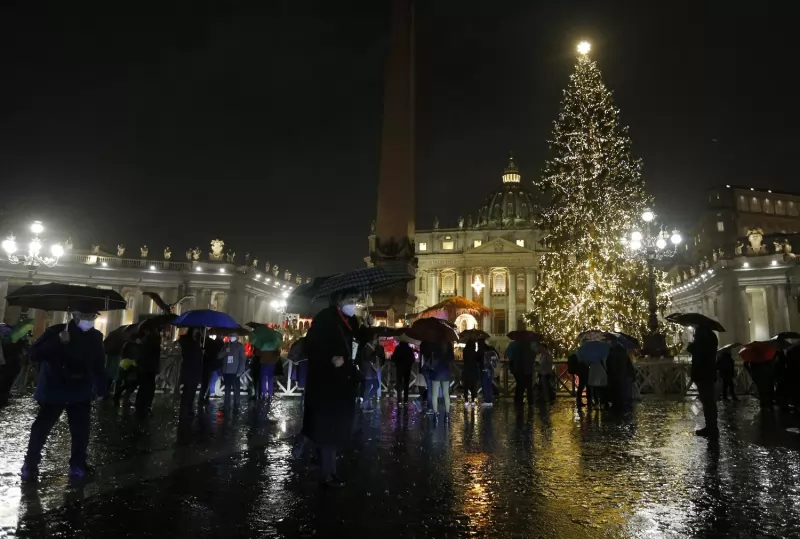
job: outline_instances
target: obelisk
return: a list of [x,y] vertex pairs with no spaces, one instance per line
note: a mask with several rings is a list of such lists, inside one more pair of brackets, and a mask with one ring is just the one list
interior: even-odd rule
[[[416,265],[414,245],[415,217],[414,203],[415,185],[414,133],[415,127],[414,24],[414,11],[413,0],[392,0],[391,29],[384,84],[384,106],[382,130],[377,211],[377,218],[370,236],[370,263],[374,265],[406,263],[413,275]],[[413,283],[408,286],[384,291],[373,295],[373,302],[376,306],[391,307],[397,320],[414,310]]]

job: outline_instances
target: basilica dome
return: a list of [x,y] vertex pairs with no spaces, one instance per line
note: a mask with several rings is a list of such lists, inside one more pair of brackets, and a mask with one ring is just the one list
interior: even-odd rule
[[476,225],[481,228],[528,228],[532,226],[539,209],[536,197],[532,191],[522,186],[520,174],[515,163],[512,155],[502,177],[502,186],[488,196],[486,200],[479,210]]

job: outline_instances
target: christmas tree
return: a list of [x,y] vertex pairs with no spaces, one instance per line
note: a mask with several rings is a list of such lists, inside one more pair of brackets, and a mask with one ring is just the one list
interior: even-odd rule
[[[541,226],[546,231],[543,243],[549,252],[541,258],[538,282],[532,293],[534,309],[525,316],[529,324],[562,350],[569,349],[580,332],[587,329],[617,330],[639,337],[647,332],[648,302],[648,281],[645,263],[632,257],[620,241],[639,223],[639,217],[651,201],[645,193],[640,161],[632,157],[627,128],[620,126],[618,109],[614,105],[611,93],[604,84],[597,64],[588,57],[588,44],[581,44],[577,65],[569,81],[549,144],[552,153],[546,163],[540,186],[549,196],[549,206],[541,213]],[[659,293],[658,298],[662,306],[667,297]]]

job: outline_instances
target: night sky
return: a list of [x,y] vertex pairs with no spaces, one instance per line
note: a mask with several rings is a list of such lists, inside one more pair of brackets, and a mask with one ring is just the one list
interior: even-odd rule
[[[70,234],[79,248],[98,242],[109,251],[122,241],[134,257],[143,242],[156,254],[169,244],[179,261],[187,247],[198,245],[207,252],[209,240],[220,236],[241,258],[246,250],[296,273],[317,275],[357,267],[367,252],[367,234],[376,206],[383,70],[390,0],[230,1],[137,3],[17,2],[24,7],[0,7],[0,202],[3,236],[24,221],[41,218],[59,240]],[[629,130],[659,211],[670,223],[685,224],[703,203],[696,190],[722,182],[796,191],[797,91],[791,82],[796,61],[791,18],[769,2],[596,2],[418,0],[417,228],[430,228],[435,214],[445,226],[476,209],[499,181],[509,150],[513,148],[525,182],[537,179],[547,153],[547,139],[575,59],[574,46],[581,39],[588,39]]]

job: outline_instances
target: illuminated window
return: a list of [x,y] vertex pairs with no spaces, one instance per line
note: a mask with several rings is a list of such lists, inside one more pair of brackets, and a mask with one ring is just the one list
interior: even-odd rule
[[525,240],[523,239],[517,239],[516,241],[516,245],[521,247],[525,247]]
[[492,277],[492,292],[501,294],[506,292],[506,277],[504,273],[495,273]]
[[516,277],[516,303],[525,303],[527,298],[527,294],[526,275],[521,274]]
[[495,334],[502,335],[507,332],[506,327],[506,319],[504,310],[495,310],[493,319],[494,332]]
[[764,212],[768,214],[770,214],[774,213],[773,209],[773,205],[770,199],[764,199],[763,206]]
[[779,200],[775,202],[775,213],[778,215],[785,215],[786,213],[786,209],[783,201]]
[[427,251],[427,243],[425,242],[420,242],[419,245],[419,251]]
[[798,210],[797,206],[794,202],[790,201],[789,203],[788,201],[788,215],[791,216],[798,216]]
[[455,291],[455,275],[451,273],[449,274],[444,274],[442,281],[442,293],[447,294],[453,294]]
[[476,248],[482,245],[482,240],[474,240],[473,243],[473,247]]
[[750,201],[750,211],[753,212],[761,212],[761,203],[759,199],[755,197],[752,197]]
[[724,232],[724,222],[722,221],[718,221],[717,224],[717,228],[718,232]]
[[739,209],[745,211],[749,209],[746,197],[744,196],[740,196],[739,199]]
[[442,249],[445,250],[453,250],[454,248],[454,241],[450,240],[448,241],[443,241],[442,244]]

